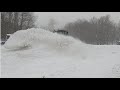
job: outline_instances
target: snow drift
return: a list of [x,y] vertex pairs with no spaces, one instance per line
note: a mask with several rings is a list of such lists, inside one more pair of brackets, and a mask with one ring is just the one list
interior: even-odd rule
[[42,46],[48,49],[53,50],[55,51],[64,53],[64,51],[66,51],[65,54],[75,54],[79,53],[79,56],[81,52],[81,57],[84,53],[86,56],[87,52],[87,45],[69,36],[66,36],[48,31],[38,28],[36,29],[37,28],[33,28],[31,29],[25,30],[21,30],[14,33],[8,40],[5,44],[4,47],[10,50],[20,50],[25,49],[38,48]]

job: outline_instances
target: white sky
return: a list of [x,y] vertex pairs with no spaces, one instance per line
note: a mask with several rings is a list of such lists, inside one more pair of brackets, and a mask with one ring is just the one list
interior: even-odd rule
[[111,17],[111,19],[115,21],[116,22],[118,22],[120,19],[120,12],[35,12],[34,15],[37,16],[38,16],[36,23],[37,26],[43,25],[43,26],[48,24],[49,19],[53,18],[54,19],[57,21],[56,27],[57,25],[60,26],[64,26],[66,23],[74,21],[78,19],[89,19],[94,16],[97,17],[104,16],[109,14]]

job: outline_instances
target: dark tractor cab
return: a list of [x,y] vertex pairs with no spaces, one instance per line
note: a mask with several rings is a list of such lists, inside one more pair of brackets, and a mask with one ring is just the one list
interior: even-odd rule
[[68,31],[63,30],[59,30],[55,31],[54,29],[53,33],[63,34],[64,35],[68,35]]

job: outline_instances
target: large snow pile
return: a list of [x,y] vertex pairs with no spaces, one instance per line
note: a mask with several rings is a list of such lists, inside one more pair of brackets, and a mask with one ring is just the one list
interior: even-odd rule
[[37,48],[42,47],[47,48],[47,49],[56,51],[60,53],[60,52],[64,53],[64,51],[66,51],[65,54],[79,54],[79,56],[81,52],[81,56],[84,57],[83,53],[84,54],[87,55],[87,45],[71,37],[62,35],[48,31],[38,28],[38,29],[33,28],[31,29],[25,30],[21,30],[14,33],[8,40],[5,44],[4,47],[10,50],[19,50],[26,49]]
[[66,37],[62,35],[52,34],[54,33],[41,29],[37,29],[31,28],[33,29],[23,30],[22,30],[15,32],[5,44],[4,47],[8,49],[15,50],[15,49],[19,49],[27,47],[34,47],[34,46],[43,44],[45,45],[49,45],[49,47],[53,47],[55,48],[59,46],[59,48],[63,47],[66,48],[64,47],[71,45],[76,41],[72,40],[74,39],[70,37]]
[[39,29],[32,28],[32,29],[25,30],[21,30],[14,33],[8,40],[2,48],[2,56],[1,63],[2,67],[1,68],[2,70],[1,75],[3,77],[43,77],[43,76],[47,78],[56,77],[61,77],[59,78],[68,77],[66,78],[73,77],[81,77],[79,78],[86,77],[96,77],[94,78],[99,77],[103,78],[103,77],[107,78],[112,77],[120,77],[120,46],[112,45],[113,46],[108,46],[102,45],[104,46],[88,45],[83,43],[69,36],[59,35],[60,34],[50,32],[42,29],[37,28]]

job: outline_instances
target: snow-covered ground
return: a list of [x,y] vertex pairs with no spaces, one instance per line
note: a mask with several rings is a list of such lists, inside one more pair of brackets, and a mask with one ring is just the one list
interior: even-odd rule
[[36,29],[32,28],[33,29],[26,30],[22,30],[18,31],[11,36],[5,44],[5,45],[1,47],[1,57],[2,55],[1,62],[1,77],[4,78],[4,77],[11,78],[44,78],[42,77],[51,78],[120,78],[120,45],[88,45],[81,42],[80,41],[69,36],[65,36],[54,33],[40,29]]

